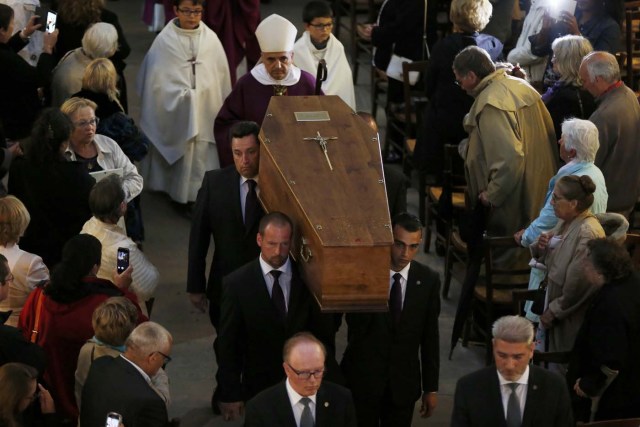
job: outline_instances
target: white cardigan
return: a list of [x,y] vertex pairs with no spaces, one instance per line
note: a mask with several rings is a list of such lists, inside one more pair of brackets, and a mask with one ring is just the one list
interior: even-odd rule
[[117,258],[117,249],[121,247],[129,249],[130,253],[129,262],[133,268],[131,290],[137,295],[139,302],[146,301],[152,297],[158,285],[160,275],[157,269],[145,256],[138,248],[136,244],[128,237],[122,228],[117,225],[105,223],[92,216],[83,226],[81,233],[90,234],[97,238],[102,243],[102,255],[100,268],[97,274],[98,277],[109,280],[113,280],[113,276],[116,270]]

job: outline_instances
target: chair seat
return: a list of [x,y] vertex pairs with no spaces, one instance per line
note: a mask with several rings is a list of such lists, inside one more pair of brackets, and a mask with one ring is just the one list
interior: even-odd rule
[[413,155],[413,154],[415,151],[415,149],[417,141],[415,138],[410,138],[405,141],[407,152],[409,155]]
[[[460,192],[452,192],[452,203],[454,208],[459,209],[465,209],[465,198],[464,193]],[[443,187],[431,186],[428,189],[428,196],[432,199],[430,200],[439,201],[443,191]]]
[[[512,306],[513,302],[512,288],[506,289],[493,289],[493,297],[492,301],[494,305],[499,305]],[[475,297],[482,301],[487,301],[486,287],[482,285],[477,285],[474,290]]]

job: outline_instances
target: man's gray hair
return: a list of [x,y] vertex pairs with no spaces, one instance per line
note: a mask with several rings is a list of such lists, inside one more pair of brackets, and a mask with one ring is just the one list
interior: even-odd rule
[[164,327],[157,323],[151,321],[147,321],[137,326],[130,334],[126,341],[127,348],[130,348],[144,357],[156,351],[162,351],[168,347],[172,342],[172,336]]
[[526,318],[519,316],[504,316],[495,321],[492,328],[492,334],[494,339],[499,339],[511,343],[521,343],[532,344],[534,337],[534,331],[533,324]]
[[480,79],[482,79],[495,71],[496,67],[487,51],[477,46],[469,46],[457,54],[453,63],[453,68],[459,75],[466,75],[472,71]]
[[562,132],[562,137],[565,149],[568,151],[573,149],[576,153],[575,160],[583,162],[589,162],[594,163],[596,155],[599,148],[599,133],[597,127],[591,121],[574,118],[571,118],[564,121],[561,126]]
[[103,58],[109,58],[114,55],[118,47],[118,36],[116,28],[111,24],[102,22],[98,22],[90,26],[85,32],[82,39],[82,47],[86,55],[92,59]]
[[601,51],[594,51],[584,57],[582,62],[586,67],[588,76],[591,83],[594,83],[596,78],[599,77],[609,84],[615,83],[621,79],[619,65],[615,56],[607,52]]

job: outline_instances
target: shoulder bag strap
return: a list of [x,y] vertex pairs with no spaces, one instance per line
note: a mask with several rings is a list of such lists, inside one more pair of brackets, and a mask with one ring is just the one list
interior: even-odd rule
[[32,331],[30,340],[32,343],[36,343],[38,335],[40,323],[40,318],[41,314],[44,295],[43,290],[40,290],[40,294],[38,295],[38,299],[36,305],[35,319]]

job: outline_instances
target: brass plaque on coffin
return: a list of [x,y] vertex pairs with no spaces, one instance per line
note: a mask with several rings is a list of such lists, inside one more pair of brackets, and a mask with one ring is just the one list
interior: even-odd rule
[[[392,238],[379,143],[376,134],[338,96],[288,97],[272,97],[260,133],[260,198],[267,211],[281,211],[291,216],[296,226],[292,255],[300,266],[305,281],[316,298],[323,311],[386,311],[389,288],[390,248]],[[327,121],[298,121],[295,113],[327,111],[331,119]],[[321,148],[324,142],[326,152]]]

